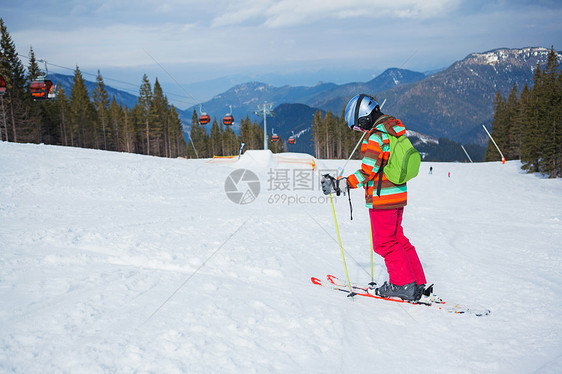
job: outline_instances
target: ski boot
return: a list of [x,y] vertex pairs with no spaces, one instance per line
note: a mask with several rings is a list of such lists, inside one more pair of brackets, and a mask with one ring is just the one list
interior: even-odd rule
[[415,289],[414,296],[414,300],[420,300],[420,299],[424,294],[425,290],[426,292],[425,284],[416,284]]
[[[415,282],[410,283],[402,286],[398,286],[388,282],[385,282],[381,287],[367,290],[370,294],[385,298],[391,298],[395,297],[400,298],[404,300],[411,301],[416,301],[416,294],[417,288]],[[421,292],[423,294],[423,288]]]

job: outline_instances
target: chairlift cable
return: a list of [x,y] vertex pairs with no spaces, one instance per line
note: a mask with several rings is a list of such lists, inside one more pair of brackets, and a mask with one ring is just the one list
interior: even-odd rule
[[[199,101],[196,99],[183,88],[179,83],[156,59],[145,50],[145,52],[148,56],[152,58],[154,62],[160,66],[161,68],[182,90],[196,102]],[[194,144],[193,138],[192,138],[191,134],[192,126],[188,134],[191,141],[189,142],[191,143],[196,154],[196,157],[199,158],[197,150]],[[202,107],[203,106],[199,103],[200,107]]]
[[153,56],[148,53],[148,51],[144,50],[145,53],[169,76],[178,86],[183,92],[187,95],[197,104],[202,105],[200,100],[197,99],[187,91],[184,87],[180,85],[178,81],[163,67]]
[[[138,84],[133,83],[104,76],[103,77],[104,82],[109,81],[120,83],[128,86],[135,87],[135,90],[125,88],[121,88],[113,87],[116,89],[127,92],[135,96],[138,95]],[[64,66],[48,62],[49,64],[58,68],[67,70],[71,71],[75,71],[75,68],[71,68]],[[172,93],[164,92],[166,96],[170,97],[174,97],[183,99],[187,99],[185,96]],[[96,74],[81,70],[81,74],[90,76],[98,78],[97,77],[98,74]],[[179,101],[186,104],[192,104],[192,101]],[[25,58],[31,59],[31,57],[24,55],[20,55]],[[40,62],[45,61],[41,59],[36,61]],[[192,96],[191,99],[195,100]]]

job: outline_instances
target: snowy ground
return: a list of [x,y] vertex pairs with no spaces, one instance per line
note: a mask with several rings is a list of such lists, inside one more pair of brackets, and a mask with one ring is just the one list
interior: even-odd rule
[[[493,313],[486,317],[450,314],[439,310],[356,297],[354,301],[341,293],[313,285],[309,277],[329,274],[345,277],[331,208],[305,164],[280,163],[264,153],[255,153],[237,162],[159,158],[71,148],[0,143],[0,372],[26,373],[376,373],[560,373],[562,364],[562,182],[520,173],[518,162],[474,164],[424,163],[420,175],[409,184],[409,203],[403,220],[406,233],[417,248],[429,281],[436,284],[436,292],[447,301],[490,308]],[[335,204],[351,280],[363,284],[370,280],[370,256],[367,214],[361,191],[353,191],[354,219],[350,222],[347,198],[338,197]],[[239,166],[252,170],[260,178],[260,193],[256,200],[246,205],[234,204],[225,194],[225,180]],[[379,282],[387,277],[381,258],[375,258],[374,273]],[[317,161],[316,169],[335,169],[344,163],[340,161]],[[359,164],[351,162],[346,171],[352,172]]]

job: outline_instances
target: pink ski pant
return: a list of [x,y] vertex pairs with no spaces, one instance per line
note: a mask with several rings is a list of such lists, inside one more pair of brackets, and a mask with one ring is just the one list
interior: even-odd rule
[[426,278],[415,248],[404,234],[402,226],[403,207],[401,208],[384,210],[384,209],[375,210],[369,209],[372,232],[374,252],[383,257],[388,271],[390,283],[400,286],[414,282],[418,284],[426,284]]

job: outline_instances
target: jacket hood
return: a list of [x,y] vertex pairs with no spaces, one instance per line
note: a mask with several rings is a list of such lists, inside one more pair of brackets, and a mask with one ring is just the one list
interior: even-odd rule
[[378,119],[374,124],[373,128],[379,131],[398,137],[405,134],[406,129],[399,119],[389,115],[384,115]]

